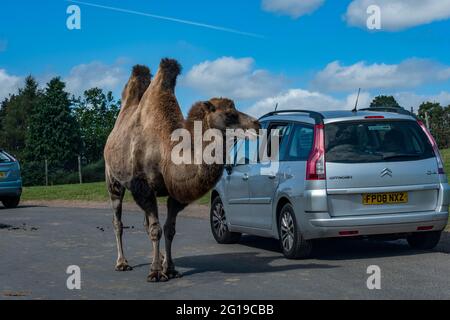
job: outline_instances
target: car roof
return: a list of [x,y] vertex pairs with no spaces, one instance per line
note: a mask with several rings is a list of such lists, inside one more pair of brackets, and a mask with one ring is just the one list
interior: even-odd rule
[[383,117],[386,119],[395,119],[416,120],[416,116],[406,110],[402,109],[398,112],[384,111],[384,109],[376,110],[377,109],[369,110],[365,109],[357,112],[342,110],[319,111],[297,110],[281,110],[272,112],[260,118],[261,121],[275,121],[279,120],[286,121],[298,121],[310,123],[328,123],[342,121],[361,120],[368,119],[365,117]]

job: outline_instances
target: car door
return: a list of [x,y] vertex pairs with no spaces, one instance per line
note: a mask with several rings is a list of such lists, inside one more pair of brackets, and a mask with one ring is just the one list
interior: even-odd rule
[[236,143],[231,152],[232,162],[233,162],[231,168],[225,171],[225,186],[227,210],[227,217],[231,225],[243,225],[242,222],[248,220],[247,216],[249,212],[249,192],[248,181],[250,169],[248,161],[245,161],[245,144],[243,140],[241,140]]
[[18,162],[13,160],[10,156],[5,153],[0,151],[0,182],[14,182],[20,179],[20,174],[19,170]]
[[[278,161],[266,161],[259,159],[256,164],[252,165],[249,178],[249,202],[251,209],[250,215],[251,219],[251,225],[256,228],[263,229],[272,229],[272,217],[274,197],[277,187],[283,174],[281,171],[288,140],[292,126],[287,122],[277,122],[269,124],[268,129],[268,135],[274,134],[275,130],[279,130],[279,140]],[[250,147],[250,150],[257,150],[261,148],[265,149],[265,143],[269,143],[268,150],[268,156],[277,151],[272,149],[270,145],[270,135],[266,142],[260,142],[257,147]],[[251,141],[249,146],[252,146]]]

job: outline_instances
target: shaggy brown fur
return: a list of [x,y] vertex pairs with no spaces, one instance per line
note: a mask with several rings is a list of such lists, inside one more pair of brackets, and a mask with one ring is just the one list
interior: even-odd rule
[[122,93],[122,110],[126,107],[134,105],[138,105],[142,97],[149,85],[151,81],[151,74],[149,68],[145,66],[139,65],[133,66],[132,74]]
[[[226,128],[259,129],[259,123],[254,119],[236,110],[232,100],[220,98],[214,98],[209,101],[199,102],[192,107],[185,121],[175,95],[176,78],[182,70],[177,61],[170,59],[163,59],[155,78],[150,82],[150,71],[145,66],[136,66],[124,90],[122,109],[105,147],[106,174],[108,187],[114,212],[114,223],[118,252],[116,270],[123,271],[131,269],[123,255],[122,242],[123,228],[121,218],[122,201],[125,189],[130,190],[136,202],[145,211],[145,226],[153,244],[153,261],[148,281],[164,281],[179,275],[175,270],[171,255],[171,245],[175,232],[176,216],[184,207],[202,196],[217,183],[223,171],[223,165],[189,164],[174,165],[171,158],[172,147],[178,142],[171,142],[171,135],[175,129],[184,128],[193,133],[194,121],[202,121],[203,131],[213,127],[225,133]],[[158,217],[156,196],[168,196],[168,216],[164,228],[166,254],[163,263],[160,256],[159,244],[162,233]]]

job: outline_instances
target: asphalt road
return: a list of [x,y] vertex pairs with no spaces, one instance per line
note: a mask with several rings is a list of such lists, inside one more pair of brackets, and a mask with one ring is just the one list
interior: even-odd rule
[[[432,252],[410,250],[405,241],[385,242],[350,240],[322,241],[318,243],[315,258],[301,261],[290,261],[283,258],[275,240],[246,236],[236,245],[220,245],[215,242],[209,230],[209,223],[207,219],[180,217],[174,247],[175,264],[185,277],[164,283],[146,283],[152,246],[142,226],[143,214],[134,212],[124,212],[125,234],[125,253],[134,271],[122,273],[113,271],[116,255],[114,236],[111,224],[112,215],[109,210],[101,209],[54,208],[40,207],[24,207],[14,210],[0,209],[0,299],[219,299],[450,299],[450,235],[446,234],[437,249]],[[81,269],[81,290],[68,290],[66,286],[66,268],[70,265],[78,265]],[[369,290],[366,285],[368,276],[367,267],[371,265],[378,265],[381,269],[381,290]]]

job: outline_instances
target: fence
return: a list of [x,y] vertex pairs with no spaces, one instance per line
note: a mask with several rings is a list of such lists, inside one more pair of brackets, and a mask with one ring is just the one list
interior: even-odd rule
[[40,161],[21,161],[21,173],[24,186],[52,185],[97,182],[104,181],[105,177],[104,173],[105,169],[104,160],[88,164],[84,162],[82,158],[77,156],[67,161],[52,161],[48,160]]

